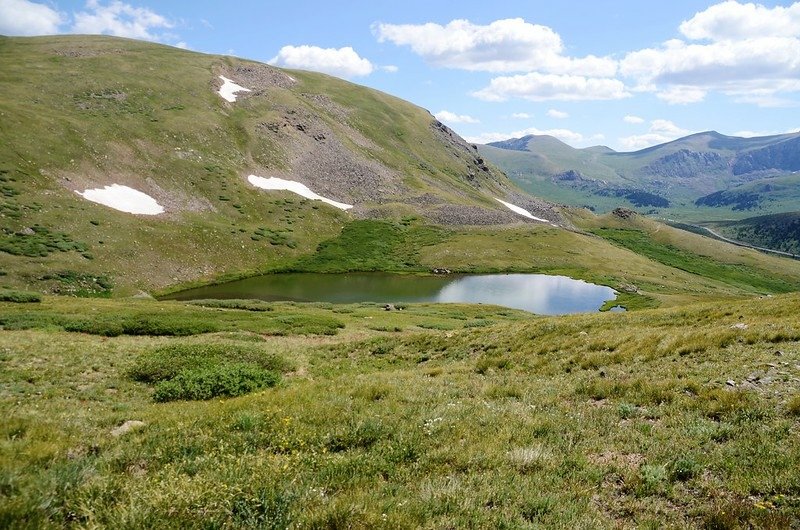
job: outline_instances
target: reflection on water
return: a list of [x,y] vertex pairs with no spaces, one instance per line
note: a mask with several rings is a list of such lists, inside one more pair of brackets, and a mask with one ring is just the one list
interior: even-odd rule
[[608,300],[616,298],[611,288],[565,277],[536,274],[503,274],[426,276],[377,273],[324,274],[294,273],[260,276],[223,284],[198,288],[174,294],[168,298],[182,300],[213,298],[243,298],[268,300],[311,301],[342,303],[367,302],[400,303],[421,302],[454,302],[494,304],[549,315],[596,311]]

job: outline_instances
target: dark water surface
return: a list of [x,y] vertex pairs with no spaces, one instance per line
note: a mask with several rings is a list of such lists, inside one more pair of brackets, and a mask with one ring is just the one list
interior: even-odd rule
[[343,303],[374,302],[384,303],[451,302],[492,304],[550,315],[597,311],[605,301],[616,298],[613,289],[561,276],[533,274],[440,275],[426,276],[383,273],[354,273],[338,274],[288,273],[259,276],[222,284],[202,287],[176,293],[166,298],[178,300],[209,299],[258,299],[272,301],[305,301]]

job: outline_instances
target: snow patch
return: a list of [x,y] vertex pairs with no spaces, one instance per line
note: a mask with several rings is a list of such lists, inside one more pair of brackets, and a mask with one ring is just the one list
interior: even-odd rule
[[309,199],[321,201],[343,210],[351,209],[353,205],[343,203],[318,195],[303,184],[295,181],[287,180],[275,177],[266,178],[253,175],[248,175],[248,182],[256,187],[267,190],[283,190],[290,191]]
[[539,218],[533,215],[528,211],[520,207],[497,198],[494,199],[501,203],[509,209],[514,212],[525,217],[541,222],[543,222],[553,225],[549,221],[545,219]]
[[76,190],[76,193],[88,200],[97,203],[128,213],[146,215],[157,215],[164,212],[164,208],[152,197],[142,192],[126,186],[115,184],[103,188],[89,189],[82,192]]
[[218,77],[223,80],[223,84],[218,91],[219,95],[224,99],[229,102],[235,102],[237,98],[236,93],[241,92],[250,92],[251,90],[247,88],[241,86],[235,83],[231,80],[221,75]]

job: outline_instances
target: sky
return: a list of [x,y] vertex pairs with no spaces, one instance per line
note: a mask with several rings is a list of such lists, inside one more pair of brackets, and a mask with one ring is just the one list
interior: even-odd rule
[[633,151],[707,129],[735,136],[755,136],[800,131],[800,2],[695,1],[589,0],[419,1],[251,1],[223,2],[208,0],[0,0],[0,35],[107,34],[154,41],[200,52],[231,55],[285,67],[321,71],[404,98],[426,109],[471,142],[484,143],[532,134],[549,134],[575,147],[605,145],[620,151]]

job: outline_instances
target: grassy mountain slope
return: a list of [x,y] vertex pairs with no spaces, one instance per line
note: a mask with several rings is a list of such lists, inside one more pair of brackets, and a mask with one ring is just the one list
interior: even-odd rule
[[[793,528],[800,520],[800,439],[795,435],[800,415],[798,295],[783,295],[770,298],[626,313],[540,318],[495,307],[415,304],[390,313],[371,303],[345,306],[243,303],[222,307],[166,302],[47,298],[40,304],[0,304],[4,330],[0,335],[0,486],[0,526],[11,529],[80,527],[149,528],[265,527],[332,528]],[[216,392],[239,392],[233,383],[255,382],[245,376],[267,369],[278,380],[242,397],[162,402],[175,391],[214,389],[206,383],[224,380]],[[128,323],[128,334],[107,338],[119,322]]]
[[[51,271],[77,271],[83,284],[108,275],[126,289],[152,288],[229,273],[280,268],[314,250],[319,241],[336,236],[344,225],[356,218],[417,216],[445,224],[517,223],[525,221],[493,200],[499,196],[557,222],[559,215],[550,205],[519,192],[500,172],[486,165],[472,148],[422,109],[394,97],[321,74],[290,72],[235,58],[205,55],[149,43],[105,37],[0,38],[0,91],[0,184],[2,188],[0,228],[0,268],[14,284],[42,284]],[[115,183],[129,186],[151,195],[165,207],[165,214],[153,217],[131,215],[90,202],[74,193]],[[248,173],[299,180],[319,194],[356,205],[348,214],[288,192],[260,192],[245,180]],[[252,90],[230,104],[217,95],[221,74]]]
[[732,192],[739,186],[761,186],[761,192],[756,203],[748,203],[748,208],[757,208],[766,213],[796,209],[800,196],[783,193],[769,187],[770,182],[800,169],[800,160],[797,156],[800,137],[797,133],[753,138],[730,137],[711,131],[696,134],[635,152],[616,152],[603,148],[574,149],[550,137],[531,136],[480,146],[481,153],[508,173],[510,177],[528,191],[549,199],[577,206],[588,206],[599,211],[609,211],[619,205],[637,207],[642,211],[695,220],[718,218],[725,216],[743,217],[736,201],[720,200],[718,195]]
[[[470,147],[424,110],[393,97],[320,74],[285,71],[235,58],[204,55],[142,42],[101,37],[0,38],[0,64],[7,75],[0,80],[6,97],[0,102],[2,141],[0,263],[3,286],[74,295],[133,295],[138,289],[163,293],[199,283],[276,270],[344,271],[349,270],[426,271],[438,266],[458,271],[531,271],[565,273],[622,289],[635,286],[622,302],[629,307],[679,303],[711,296],[728,298],[789,290],[800,283],[800,269],[754,253],[736,258],[768,279],[765,283],[752,274],[732,283],[705,266],[687,271],[590,233],[524,222],[493,199],[500,196],[562,226],[573,226],[573,220],[550,205],[522,193]],[[162,216],[136,216],[90,202],[74,192],[114,183],[128,185],[151,195],[167,208]],[[300,180],[320,194],[356,205],[348,212],[286,192],[263,192],[246,182],[249,173]],[[218,96],[221,74],[252,90],[230,104]],[[602,149],[586,151],[587,160],[610,154]],[[719,259],[713,252],[702,260]]]
[[800,211],[780,214],[754,217],[737,221],[717,222],[709,225],[716,231],[728,238],[750,244],[754,246],[768,248],[800,255]]

